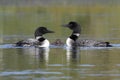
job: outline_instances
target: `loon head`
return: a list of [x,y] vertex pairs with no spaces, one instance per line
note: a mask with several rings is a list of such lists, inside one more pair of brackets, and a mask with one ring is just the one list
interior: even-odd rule
[[76,22],[72,21],[70,22],[67,24],[66,24],[62,26],[67,27],[73,31],[73,33],[80,33],[81,31],[81,26]]
[[41,36],[47,33],[54,33],[54,31],[49,30],[45,27],[38,27],[35,31],[34,35],[35,37],[35,38],[39,36]]
[[39,46],[37,47],[49,47],[50,43],[49,42],[46,38],[43,37],[44,34],[49,33],[54,33],[54,31],[49,30],[45,27],[38,27],[35,31],[34,35],[37,41],[38,41],[37,45]]

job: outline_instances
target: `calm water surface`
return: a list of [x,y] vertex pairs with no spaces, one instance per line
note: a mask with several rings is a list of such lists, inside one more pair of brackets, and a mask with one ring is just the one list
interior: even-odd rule
[[68,51],[64,48],[56,48],[56,47],[45,50],[32,47],[30,48],[12,48],[8,47],[10,48],[1,48],[0,51],[0,80],[119,80],[120,78],[120,60],[119,55],[120,49],[116,47],[110,48],[78,48],[76,52],[73,51],[73,52]]

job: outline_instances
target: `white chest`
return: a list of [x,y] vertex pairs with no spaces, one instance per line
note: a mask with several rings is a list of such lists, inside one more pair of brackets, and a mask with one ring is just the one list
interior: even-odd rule
[[40,47],[49,47],[50,43],[46,38],[42,43],[41,41],[41,45],[38,46]]
[[69,38],[67,38],[66,43],[67,46],[70,47],[71,47],[74,42],[75,41]]

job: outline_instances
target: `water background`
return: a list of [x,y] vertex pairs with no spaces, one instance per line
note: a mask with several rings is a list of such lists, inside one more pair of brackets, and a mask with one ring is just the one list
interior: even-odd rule
[[[82,0],[49,0],[29,0],[31,1],[25,0],[1,0],[0,3],[0,80],[120,80],[120,60],[119,56],[120,46],[119,47],[120,39],[120,5],[120,1],[118,0]],[[41,51],[34,48],[21,48],[11,47],[10,43],[11,44],[23,39],[34,38],[34,30],[40,26],[44,26],[56,32],[57,33],[51,34],[46,34],[45,37],[51,41],[49,42],[53,42],[58,38],[65,42],[66,38],[71,34],[70,30],[61,26],[62,25],[67,23],[70,21],[74,21],[78,22],[81,26],[82,30],[80,37],[80,39],[92,39],[97,40],[108,41],[112,43],[116,47],[108,48],[91,48],[87,47],[83,48],[78,48],[76,53],[69,52],[63,47],[50,47],[50,52],[42,53]]]

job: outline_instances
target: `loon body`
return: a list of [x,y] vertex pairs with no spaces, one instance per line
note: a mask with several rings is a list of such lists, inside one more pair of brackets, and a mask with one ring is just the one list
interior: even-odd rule
[[27,46],[31,46],[44,47],[49,47],[50,43],[47,39],[43,37],[44,34],[49,33],[54,33],[54,32],[49,30],[45,27],[39,27],[35,30],[34,37],[35,35],[35,39],[30,39],[18,41],[16,44],[16,46],[24,47]]
[[109,42],[105,42],[93,40],[82,40],[78,39],[81,32],[81,26],[76,22],[70,21],[72,22],[67,23],[69,24],[63,25],[63,26],[68,28],[72,30],[73,31],[71,35],[67,38],[66,43],[66,44],[68,47],[77,46],[75,45],[82,47],[111,47],[112,45],[111,46]]

